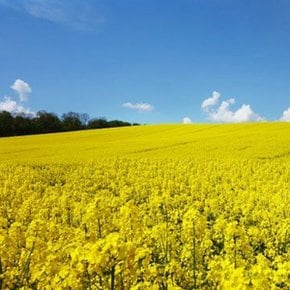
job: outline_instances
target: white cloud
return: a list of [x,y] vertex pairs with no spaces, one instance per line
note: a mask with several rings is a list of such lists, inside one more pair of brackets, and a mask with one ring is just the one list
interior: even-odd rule
[[32,91],[28,83],[27,83],[20,79],[17,79],[11,87],[14,90],[18,93],[20,101],[23,102],[28,100],[28,96]]
[[17,105],[16,101],[10,99],[12,98],[8,97],[4,97],[4,101],[0,102],[0,111],[5,111],[12,112],[17,110]]
[[13,100],[9,97],[4,97],[4,101],[0,102],[0,111],[5,111],[9,112],[13,114],[19,114],[34,115],[34,112],[30,111],[30,109],[29,108],[25,108],[20,104]]
[[284,111],[280,119],[282,121],[290,121],[290,106],[288,109]]
[[203,110],[207,111],[209,108],[210,107],[215,106],[217,103],[220,97],[221,96],[219,92],[215,91],[213,91],[212,95],[213,96],[208,98],[203,101],[201,106]]
[[0,111],[7,111],[13,114],[23,114],[31,116],[35,116],[35,113],[28,108],[25,108],[22,104],[23,101],[27,101],[28,99],[28,94],[32,91],[29,85],[25,82],[19,79],[17,79],[11,87],[11,88],[17,92],[19,96],[19,100],[18,102],[14,100],[10,97],[9,96],[5,96],[3,101],[0,101]]
[[55,23],[66,25],[74,28],[81,29],[88,29],[100,23],[104,22],[103,10],[101,1],[87,0],[86,1],[80,0],[69,0],[71,1],[58,0],[0,0],[0,4],[1,4],[17,11],[23,12],[37,18],[46,20]]
[[261,116],[257,114],[251,109],[250,105],[243,104],[240,108],[235,111],[231,110],[230,106],[235,103],[235,99],[233,98],[223,101],[218,107],[218,102],[221,95],[215,91],[213,94],[212,98],[207,98],[209,99],[204,100],[201,106],[203,110],[207,115],[210,120],[218,122],[232,123],[236,123],[254,121],[260,121],[265,120]]
[[138,103],[134,103],[136,104],[129,102],[127,102],[122,104],[123,107],[139,111],[140,112],[150,112],[154,110],[154,106],[148,103],[142,103],[144,102]]
[[192,122],[190,118],[188,117],[184,117],[183,120],[183,124],[191,124]]

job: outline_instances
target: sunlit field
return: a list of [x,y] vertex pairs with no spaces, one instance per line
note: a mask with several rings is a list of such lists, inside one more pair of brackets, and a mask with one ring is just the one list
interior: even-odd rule
[[290,123],[276,123],[185,125],[168,125],[144,126],[5,138],[0,138],[0,289],[179,289],[290,289]]

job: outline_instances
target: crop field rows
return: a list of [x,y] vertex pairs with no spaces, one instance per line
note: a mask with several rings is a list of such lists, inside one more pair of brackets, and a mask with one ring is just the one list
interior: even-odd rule
[[148,126],[7,138],[0,138],[0,289],[172,289],[290,289],[290,123],[268,123],[233,125],[168,125]]

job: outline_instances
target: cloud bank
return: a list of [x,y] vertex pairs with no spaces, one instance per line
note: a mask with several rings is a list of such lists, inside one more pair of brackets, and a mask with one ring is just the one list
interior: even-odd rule
[[190,118],[188,117],[184,117],[183,120],[183,124],[191,124],[192,122]]
[[140,112],[150,112],[154,110],[154,106],[148,103],[142,103],[144,102],[139,103],[135,103],[135,104],[130,102],[127,102],[122,104],[122,106],[125,108],[136,110]]
[[213,91],[212,95],[213,96],[206,99],[202,102],[201,108],[206,111],[208,111],[209,108],[216,105],[219,100],[220,96],[221,96],[219,92],[215,91]]
[[34,112],[30,111],[30,109],[28,108],[26,108],[22,105],[13,100],[9,97],[4,97],[4,101],[0,102],[0,111],[5,111],[9,112],[13,114],[21,114],[30,115],[34,115]]
[[290,121],[290,107],[284,111],[280,119],[280,121]]
[[29,97],[29,95],[32,91],[30,85],[24,81],[20,79],[17,79],[11,86],[12,89],[16,91],[18,95],[19,101],[14,101],[11,97],[7,96],[3,97],[3,101],[0,101],[0,111],[6,111],[15,114],[35,115],[36,114],[29,109],[30,108],[25,108],[23,104],[23,102],[27,102]]
[[61,24],[75,28],[80,29],[87,29],[105,21],[100,11],[102,6],[100,4],[101,1],[87,0],[86,1],[80,0],[12,0],[0,0],[0,4],[10,8],[27,14],[33,17],[46,20],[55,23]]
[[23,102],[28,100],[28,96],[32,91],[28,83],[27,83],[20,79],[17,79],[11,87],[14,90],[18,93],[20,101]]
[[207,116],[209,120],[217,122],[231,123],[235,123],[255,121],[261,121],[265,119],[254,112],[248,104],[244,104],[234,112],[231,108],[231,105],[235,104],[235,99],[233,98],[220,102],[221,94],[215,90],[212,94],[212,97],[207,98],[202,102],[201,107],[203,111]]

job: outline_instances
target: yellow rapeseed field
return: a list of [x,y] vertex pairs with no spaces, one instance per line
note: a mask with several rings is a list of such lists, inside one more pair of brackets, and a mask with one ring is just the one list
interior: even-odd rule
[[0,289],[154,289],[158,290],[199,289],[290,289],[290,123],[277,122],[227,125],[210,124],[190,125],[167,125],[145,126],[6,138],[0,138]]

